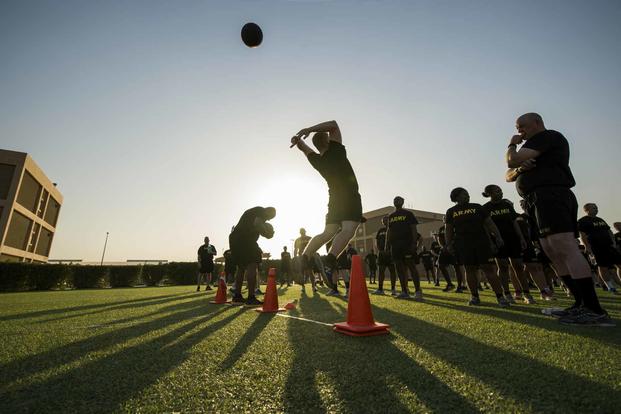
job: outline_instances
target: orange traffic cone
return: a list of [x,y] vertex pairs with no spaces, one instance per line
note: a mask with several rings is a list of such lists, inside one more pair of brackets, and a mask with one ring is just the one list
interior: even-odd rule
[[365,280],[362,269],[362,258],[358,255],[352,255],[352,262],[347,316],[347,322],[338,323],[334,324],[333,331],[352,336],[368,336],[385,334],[389,333],[389,325],[381,323],[374,322]]
[[220,275],[217,293],[216,294],[215,300],[209,302],[212,304],[224,304],[232,302],[229,299],[227,302],[227,288],[225,280],[225,276],[223,272]]
[[267,284],[266,292],[265,293],[263,307],[254,309],[255,311],[260,312],[268,313],[281,312],[287,310],[284,308],[279,308],[278,303],[278,298],[276,284],[276,268],[270,268],[268,273]]

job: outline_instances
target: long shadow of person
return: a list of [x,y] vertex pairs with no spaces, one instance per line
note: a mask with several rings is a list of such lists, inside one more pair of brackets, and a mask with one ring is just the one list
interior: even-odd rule
[[[237,308],[236,312],[210,323],[211,315],[196,313],[192,316],[186,313],[184,316],[189,320],[162,335],[122,348],[117,352],[84,363],[74,368],[62,371],[58,374],[36,382],[14,388],[4,394],[0,402],[0,412],[76,412],[93,411],[94,406],[98,412],[110,412],[118,409],[122,403],[137,395],[168,372],[184,362],[191,354],[191,348],[232,321],[245,310]],[[219,308],[224,312],[235,308]],[[82,399],[86,395],[92,395],[91,399]]]
[[[363,338],[354,338],[335,333],[328,327],[292,320],[288,328],[290,343],[294,351],[293,361],[285,384],[283,404],[285,412],[326,412],[336,410],[355,413],[362,412],[384,412],[388,406],[391,413],[411,412],[411,407],[399,397],[408,394],[430,411],[444,411],[451,410],[471,413],[479,412],[468,399],[458,394],[413,360],[394,345],[390,336],[382,336]],[[313,307],[313,312],[306,312],[311,315],[321,315],[332,320],[342,320],[344,316],[325,300],[315,298],[311,300],[302,296],[300,307]]]
[[[508,396],[538,412],[618,412],[618,405],[621,400],[621,392],[599,382],[593,381],[566,370],[542,362],[516,352],[509,351],[477,341],[447,329],[419,319],[386,309],[377,309],[377,315],[399,326],[399,334],[415,345],[422,348],[432,355],[496,389],[503,395]],[[594,396],[606,395],[606,398],[598,398],[596,406],[593,405]],[[509,361],[512,370],[505,369]]]
[[[154,319],[109,331],[51,349],[41,353],[14,360],[0,365],[0,384],[3,384],[3,388],[8,387],[11,383],[48,370],[54,369],[82,358],[86,355],[130,340],[188,319],[205,316],[212,317],[221,312],[226,311],[229,307],[206,308],[202,300],[196,300],[168,306],[153,312],[164,316]],[[129,322],[132,318],[127,318],[125,322]]]

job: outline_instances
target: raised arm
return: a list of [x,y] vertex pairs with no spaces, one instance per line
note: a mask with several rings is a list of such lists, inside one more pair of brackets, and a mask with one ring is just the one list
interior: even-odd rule
[[328,133],[331,141],[335,141],[341,143],[342,139],[339,127],[335,120],[331,120],[317,124],[313,126],[305,128],[299,131],[296,135],[299,139],[304,139],[312,133],[319,132],[323,132]]
[[521,166],[525,161],[536,158],[541,154],[539,151],[528,148],[521,147],[519,151],[516,146],[523,142],[523,137],[520,135],[514,135],[511,140],[506,153],[506,160],[508,168],[516,168]]

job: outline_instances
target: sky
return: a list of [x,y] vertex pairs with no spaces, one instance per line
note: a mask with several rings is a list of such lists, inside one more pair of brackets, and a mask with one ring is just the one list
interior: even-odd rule
[[[110,233],[105,260],[150,259],[193,260],[204,236],[208,236],[220,253],[228,247],[228,232],[247,208],[272,205],[277,208],[274,239],[259,241],[264,251],[277,255],[285,244],[290,248],[300,226],[313,236],[322,230],[327,206],[327,185],[297,149],[289,149],[289,138],[302,128],[327,120],[336,120],[359,182],[364,212],[389,205],[396,194],[404,197],[409,208],[444,213],[451,205],[448,192],[457,185],[469,189],[473,203],[486,201],[479,195],[486,184],[499,183],[508,199],[519,201],[513,184],[504,182],[506,148],[520,113],[540,112],[549,128],[562,132],[570,142],[578,203],[595,202],[607,223],[621,221],[620,172],[621,132],[621,1],[429,1],[157,1],[66,1],[2,0],[0,10],[0,148],[28,152],[65,196],[50,259],[100,260],[106,232]],[[240,40],[240,28],[250,20],[260,25],[265,36],[260,48],[246,48]]]

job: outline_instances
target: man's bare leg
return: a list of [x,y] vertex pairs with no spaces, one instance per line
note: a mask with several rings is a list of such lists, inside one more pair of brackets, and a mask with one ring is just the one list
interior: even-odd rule
[[339,256],[353,237],[360,223],[356,221],[343,221],[340,226],[340,231],[337,232],[333,239],[332,245],[328,254],[334,256],[335,258]]
[[566,232],[551,235],[539,240],[542,247],[554,265],[557,272],[568,288],[575,299],[575,304],[571,307],[578,307],[583,305],[590,310],[599,314],[605,313],[600,304],[596,294],[591,274],[591,270],[586,260],[580,251],[578,245],[575,240],[573,232]]

